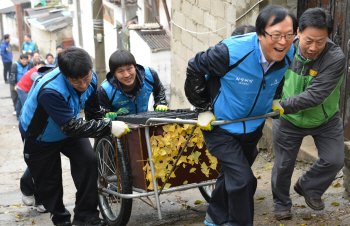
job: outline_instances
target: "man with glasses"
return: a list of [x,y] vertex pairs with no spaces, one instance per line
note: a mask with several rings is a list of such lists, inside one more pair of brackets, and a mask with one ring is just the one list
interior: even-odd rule
[[[199,112],[197,124],[201,127],[209,152],[220,160],[221,166],[220,172],[212,194],[204,223],[209,226],[216,225],[253,225],[254,211],[254,201],[253,197],[257,186],[257,180],[252,172],[251,167],[258,153],[256,145],[262,135],[265,118],[223,125],[212,128],[210,124],[211,120],[232,120],[255,116],[263,115],[278,107],[278,99],[282,90],[284,74],[292,59],[294,48],[290,48],[297,28],[297,19],[291,12],[282,6],[270,5],[261,11],[256,21],[256,32],[243,35],[230,37],[205,51],[197,53],[195,57],[189,60],[185,85],[186,96]],[[281,115],[284,110],[279,108]],[[206,75],[210,75],[207,82]]]
[[[58,54],[58,67],[35,81],[34,86],[29,92],[27,100],[24,104],[20,121],[19,129],[24,140],[24,158],[33,177],[37,193],[47,211],[51,213],[51,219],[55,225],[79,225],[98,226],[105,225],[105,221],[99,218],[97,183],[97,161],[92,147],[88,138],[105,136],[111,133],[119,137],[131,130],[121,121],[102,120],[104,114],[99,114],[99,105],[97,93],[97,76],[92,70],[92,62],[88,53],[83,49],[72,47]],[[71,224],[70,214],[63,204],[63,189],[62,185],[61,152],[70,159],[71,172],[77,191],[74,212],[74,219]],[[96,118],[85,121],[79,117],[79,113],[83,108],[85,104],[94,107]]]
[[325,206],[321,198],[323,194],[331,184],[339,170],[343,168],[344,158],[343,124],[339,114],[339,109],[338,105],[342,80],[345,69],[345,57],[340,47],[327,38],[332,33],[333,25],[331,16],[323,8],[313,8],[305,11],[299,20],[299,27],[297,31],[297,38],[294,42],[296,52],[290,67],[285,74],[285,83],[280,104],[284,109],[284,115],[279,120],[273,120],[273,135],[274,149],[276,158],[272,173],[271,181],[276,220],[291,218],[292,214],[291,210],[292,202],[289,194],[292,175],[297,155],[303,139],[306,135],[311,135],[315,142],[318,152],[319,159],[295,182],[294,189],[297,194],[304,196],[307,205],[314,210],[322,210]]

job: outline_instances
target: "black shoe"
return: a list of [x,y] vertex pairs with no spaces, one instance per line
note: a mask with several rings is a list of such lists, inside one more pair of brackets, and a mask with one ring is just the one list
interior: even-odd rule
[[300,184],[299,179],[298,179],[294,186],[294,190],[300,195],[304,196],[305,201],[309,207],[313,209],[314,210],[320,210],[324,209],[325,206],[323,200],[321,199],[314,199],[307,196],[302,190]]
[[107,225],[107,222],[103,219],[98,218],[100,217],[94,217],[90,218],[80,219],[76,217],[74,217],[74,219],[72,223],[72,225],[83,226],[102,226]]
[[5,84],[9,84],[9,81],[5,81]]
[[62,222],[54,225],[59,226],[72,226],[71,222],[69,221],[67,222]]
[[292,214],[291,210],[275,210],[274,213],[276,220],[291,219],[293,215]]

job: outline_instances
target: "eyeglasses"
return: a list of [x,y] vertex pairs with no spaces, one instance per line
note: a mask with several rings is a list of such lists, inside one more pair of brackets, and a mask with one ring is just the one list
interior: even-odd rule
[[279,34],[269,34],[269,33],[265,31],[266,34],[270,36],[272,41],[278,41],[282,39],[284,36],[286,40],[293,40],[295,36],[294,32],[293,34],[287,34],[283,36]]
[[71,83],[73,82],[69,79],[67,79],[72,87],[77,87],[82,85],[83,84],[89,85],[91,83],[92,77],[91,75],[91,77],[89,76],[88,78],[83,80],[83,81],[76,83]]

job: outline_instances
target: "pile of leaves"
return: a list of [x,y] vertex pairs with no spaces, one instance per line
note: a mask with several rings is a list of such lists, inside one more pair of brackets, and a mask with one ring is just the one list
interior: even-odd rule
[[[169,124],[163,126],[163,135],[153,135],[150,139],[151,146],[153,155],[151,160],[153,161],[155,169],[155,178],[165,182],[166,177],[170,172],[182,148],[185,144],[194,126],[189,124]],[[176,178],[176,168],[181,167],[186,168],[187,165],[195,166],[193,164],[200,164],[202,173],[207,177],[209,177],[211,171],[216,170],[218,162],[216,158],[209,153],[207,149],[204,150],[205,145],[203,136],[201,130],[197,127],[194,131],[184,151],[189,153],[185,155],[182,155],[177,163],[175,168],[170,177],[171,178]],[[150,183],[147,189],[154,190],[151,171],[148,158],[147,162],[143,169],[145,171],[146,179]],[[188,173],[196,173],[196,168],[192,166]],[[203,161],[204,157],[203,152],[211,165],[208,165]],[[166,183],[163,189],[168,189],[172,184]],[[182,184],[188,184],[187,179]],[[197,146],[197,151],[194,150]],[[160,189],[159,184],[158,187]]]

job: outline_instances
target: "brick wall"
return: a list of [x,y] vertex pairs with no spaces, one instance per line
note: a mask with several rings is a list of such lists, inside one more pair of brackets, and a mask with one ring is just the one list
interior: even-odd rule
[[170,108],[184,108],[192,106],[188,102],[184,93],[184,83],[186,75],[185,74],[188,60],[195,56],[196,52],[203,51],[230,36],[235,26],[236,10],[236,3],[234,3],[230,0],[172,0],[172,20],[180,26],[188,30],[196,32],[206,32],[216,30],[226,26],[229,20],[232,24],[224,29],[215,33],[205,34],[195,34],[187,32],[172,24],[172,45],[171,89]]
[[181,29],[172,23],[172,45],[171,85],[170,108],[174,109],[179,108],[187,108],[191,106],[187,100],[184,91],[184,84],[186,76],[186,69],[188,60],[194,57],[197,52],[204,51],[218,42],[231,36],[232,31],[237,27],[244,24],[255,25],[255,21],[261,9],[269,4],[283,5],[296,13],[297,4],[297,0],[265,0],[258,5],[243,17],[236,22],[235,20],[245,13],[259,1],[257,0],[172,0],[172,20],[181,27],[190,31],[199,32],[203,32],[214,31],[224,27],[229,23],[232,23],[225,28],[214,33],[204,34],[194,34]]

